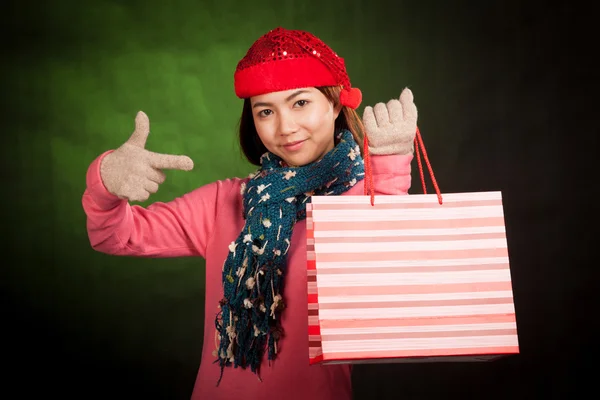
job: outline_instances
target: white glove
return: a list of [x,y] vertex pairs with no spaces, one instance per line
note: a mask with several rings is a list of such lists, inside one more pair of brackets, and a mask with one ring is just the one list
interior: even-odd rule
[[402,92],[399,99],[392,99],[386,104],[382,103],[378,103],[373,107],[368,106],[364,108],[363,117],[363,122],[369,141],[369,152],[374,155],[411,154],[414,152],[414,143],[417,127],[417,120],[418,114],[411,89],[405,88]]
[[149,133],[149,120],[146,114],[140,111],[135,117],[135,130],[129,139],[117,149],[106,156],[101,162],[100,171],[102,180],[107,190],[112,194],[131,201],[146,201],[152,193],[156,193],[159,187],[165,180],[165,175],[161,169],[175,169],[189,171],[193,169],[193,162],[188,156],[155,153],[145,149],[146,143]]

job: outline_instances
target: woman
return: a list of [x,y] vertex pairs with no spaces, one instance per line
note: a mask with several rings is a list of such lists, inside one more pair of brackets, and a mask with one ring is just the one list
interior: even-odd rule
[[[219,181],[203,186],[168,203],[155,203],[145,208],[128,202],[146,200],[165,179],[161,169],[170,168],[189,170],[194,166],[188,157],[153,153],[144,149],[149,130],[148,117],[140,111],[136,118],[136,128],[130,139],[118,149],[101,154],[89,167],[83,205],[88,218],[87,228],[92,248],[107,254],[147,257],[201,256],[206,260],[206,297],[203,353],[192,399],[266,398],[271,399],[351,399],[351,368],[346,365],[308,365],[308,356],[305,207],[311,195],[363,195],[365,191],[365,164],[362,158],[363,124],[355,110],[361,102],[361,91],[351,87],[344,63],[327,45],[309,33],[278,28],[260,37],[239,63],[234,76],[236,95],[244,100],[239,132],[241,147],[250,162],[260,167],[252,177]],[[410,90],[404,90],[399,99],[365,108],[364,118],[369,141],[370,163],[375,194],[406,194],[410,186],[410,167],[417,115]]]

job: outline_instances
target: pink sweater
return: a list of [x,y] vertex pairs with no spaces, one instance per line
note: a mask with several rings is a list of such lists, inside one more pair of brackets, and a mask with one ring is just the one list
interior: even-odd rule
[[[261,367],[262,384],[250,370],[226,368],[220,386],[215,387],[221,373],[212,352],[216,349],[214,320],[218,302],[222,298],[221,269],[228,252],[228,245],[237,238],[244,224],[240,186],[244,179],[228,179],[208,184],[167,203],[157,202],[145,208],[138,205],[132,205],[107,192],[100,178],[99,165],[106,152],[97,158],[89,167],[86,178],[87,186],[82,201],[87,218],[87,229],[91,245],[96,250],[107,254],[146,257],[172,257],[197,256],[206,259],[206,280],[204,338],[200,366],[192,396],[192,400],[247,399],[261,398],[272,399],[351,400],[351,370],[349,365],[308,365],[308,329],[305,221],[298,222],[294,228],[288,259],[284,296],[287,307],[282,317],[282,324],[286,334],[279,347],[278,358],[270,367],[265,360]],[[373,178],[377,194],[407,194],[411,181],[410,171],[412,155],[372,156]],[[348,191],[346,195],[363,195],[363,181]]]

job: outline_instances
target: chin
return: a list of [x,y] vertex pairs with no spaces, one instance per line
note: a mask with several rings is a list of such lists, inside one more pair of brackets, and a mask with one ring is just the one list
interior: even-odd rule
[[286,163],[291,166],[298,167],[304,166],[309,164],[315,161],[316,159],[317,158],[307,156],[297,155],[298,156],[291,157],[287,157],[283,158]]
[[310,161],[306,161],[305,159],[297,158],[292,158],[294,159],[289,159],[285,160],[288,165],[292,167],[301,167],[306,165],[310,163]]

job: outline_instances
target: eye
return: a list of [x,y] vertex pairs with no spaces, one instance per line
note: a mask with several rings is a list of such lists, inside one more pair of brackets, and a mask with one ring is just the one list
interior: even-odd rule
[[273,111],[269,109],[265,109],[263,110],[262,110],[258,113],[259,117],[265,117],[271,114],[272,112]]
[[300,100],[295,103],[295,104],[301,107],[303,107],[308,104],[308,101],[306,100]]

